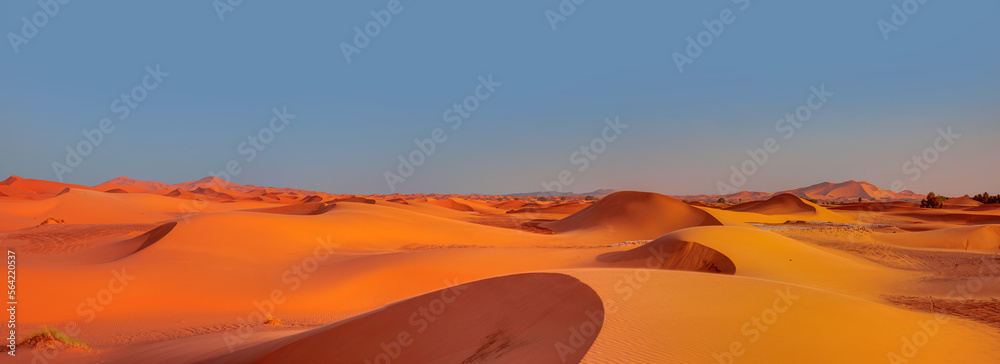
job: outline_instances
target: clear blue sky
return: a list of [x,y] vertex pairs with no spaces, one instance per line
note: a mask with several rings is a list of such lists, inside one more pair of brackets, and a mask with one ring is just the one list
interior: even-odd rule
[[[101,118],[112,118],[115,128],[76,168],[62,176],[65,182],[93,185],[121,175],[173,183],[201,178],[235,160],[242,169],[233,182],[361,194],[389,192],[385,171],[398,172],[399,156],[417,150],[413,142],[442,127],[448,137],[396,190],[403,192],[502,193],[535,191],[567,169],[574,180],[566,189],[581,192],[602,188],[647,190],[675,194],[716,193],[716,181],[730,181],[731,167],[748,159],[746,152],[774,136],[781,146],[739,189],[774,191],[826,181],[867,180],[887,189],[895,179],[916,191],[952,194],[1000,192],[1000,171],[990,158],[1000,155],[1000,50],[995,15],[1000,12],[998,1],[927,1],[885,39],[876,22],[890,19],[895,1],[751,1],[746,9],[731,1],[586,1],[553,30],[545,11],[558,11],[560,1],[402,1],[400,10],[348,64],[341,49],[388,1],[243,1],[221,20],[211,0],[195,1],[73,1],[65,4],[15,52],[11,36],[24,36],[22,19],[45,10],[35,1],[5,1],[0,4],[0,29],[5,35],[0,51],[0,174],[57,180],[52,162],[66,163],[66,146],[85,140],[81,130],[98,128]],[[774,122],[806,103],[811,86],[823,85],[835,94],[786,141]],[[618,116],[629,127],[582,171],[571,161],[574,151],[602,134],[605,118]],[[673,57],[726,8],[736,17],[679,73]],[[276,107],[297,115],[251,162],[239,150],[241,141],[267,127]],[[501,84],[456,130],[444,118],[444,112],[474,93],[480,77],[490,75]],[[169,74],[124,120],[111,102],[142,84],[148,66],[158,66]],[[961,136],[916,178],[904,171],[904,163],[934,144],[938,128],[950,126]]]

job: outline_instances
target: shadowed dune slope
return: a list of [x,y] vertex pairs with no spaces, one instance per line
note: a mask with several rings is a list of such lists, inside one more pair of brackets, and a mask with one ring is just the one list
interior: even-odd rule
[[558,221],[542,224],[541,226],[558,233],[582,230],[605,229],[615,232],[616,236],[635,239],[653,239],[675,230],[696,226],[711,225],[723,225],[710,214],[667,196],[655,193],[624,191],[611,194],[582,210]]
[[[604,321],[603,301],[591,287],[568,275],[551,273],[528,273],[493,278],[451,287],[405,300],[376,311],[311,331],[259,345],[207,361],[213,363],[283,363],[330,362],[359,363],[372,362],[415,363],[554,363],[579,362],[593,343]],[[583,337],[583,342],[570,347],[571,328],[585,328],[589,335]],[[559,343],[571,350],[557,350]]]
[[448,199],[436,200],[424,202],[427,204],[451,209],[459,211],[468,212],[474,211],[472,207],[468,205],[455,200],[456,199]]
[[789,194],[781,194],[764,201],[757,201],[740,204],[727,209],[732,211],[747,212],[766,214],[784,214],[813,213],[817,212],[821,207],[807,202],[796,196]]
[[18,190],[24,194],[29,195],[42,196],[49,197],[70,188],[86,190],[95,190],[91,187],[50,181],[23,178],[16,176],[10,176],[7,180],[0,181],[0,185],[10,186],[12,188]]
[[982,205],[982,203],[966,196],[961,197],[949,199],[943,202],[943,208],[963,208],[976,207]]
[[865,212],[896,212],[917,211],[921,209],[917,203],[897,201],[892,202],[855,203],[830,206],[829,209],[834,210],[856,211]]
[[1000,225],[986,225],[984,226],[976,226],[960,227],[920,232],[900,233],[902,234],[881,233],[877,234],[876,238],[883,241],[898,245],[915,247],[960,249],[965,250],[995,250],[1000,249]]
[[639,267],[702,272],[711,273],[735,274],[736,268],[732,260],[720,252],[697,243],[674,240],[668,237],[658,239],[639,247],[626,251],[606,253],[596,257],[599,262],[610,263],[614,266]]
[[243,210],[249,212],[268,213],[290,215],[317,215],[325,213],[336,207],[336,203],[309,202],[311,203],[306,203],[280,206],[276,207],[263,208]]

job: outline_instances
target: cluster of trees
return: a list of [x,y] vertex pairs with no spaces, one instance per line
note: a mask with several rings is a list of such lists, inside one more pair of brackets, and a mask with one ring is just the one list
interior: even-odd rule
[[980,202],[984,204],[991,204],[1000,203],[1000,194],[992,196],[985,192],[984,193],[973,196],[972,199]]
[[948,199],[944,196],[937,196],[934,192],[930,192],[925,199],[921,201],[920,207],[925,208],[943,208],[943,202]]

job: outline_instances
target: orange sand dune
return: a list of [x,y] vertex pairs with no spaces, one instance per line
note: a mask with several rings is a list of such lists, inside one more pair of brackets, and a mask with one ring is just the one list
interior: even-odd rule
[[349,197],[337,198],[330,201],[334,203],[341,202],[363,203],[370,204],[375,204],[376,200],[358,196],[353,196]]
[[446,208],[458,211],[469,212],[474,211],[472,207],[466,204],[460,202],[455,199],[449,198],[450,199],[436,200],[430,200],[423,203]]
[[922,209],[919,211],[893,213],[890,215],[909,218],[919,222],[928,223],[941,223],[955,225],[999,224],[1000,224],[1000,215],[992,214],[988,211],[984,212],[967,212],[961,213],[950,211],[944,211],[937,209]]
[[505,201],[498,203],[492,205],[492,207],[500,209],[514,209],[522,207],[526,204],[524,201],[518,200],[508,200],[510,201]]
[[[574,276],[595,289],[604,302],[606,315],[603,328],[582,363],[903,363],[982,363],[994,361],[1000,354],[1000,336],[996,329],[977,322],[902,309],[869,300],[783,282],[749,277],[662,270],[641,272],[631,269],[579,269],[560,272]],[[912,343],[915,336],[921,345],[917,350],[905,347],[907,340]],[[892,354],[907,361],[889,361]],[[927,341],[925,327],[932,333]]]
[[976,211],[991,212],[1000,210],[1000,204],[983,204],[983,205],[972,207],[965,209],[967,211]]
[[820,207],[791,194],[780,194],[763,201],[754,201],[741,204],[729,208],[726,210],[745,212],[749,212],[765,214],[786,214],[809,213],[814,213],[818,211]]
[[[210,362],[227,363],[257,362],[264,363],[321,362],[335,358],[339,362],[362,363],[366,362],[459,363],[486,362],[547,363],[579,362],[598,334],[604,318],[604,308],[600,298],[594,290],[573,277],[549,273],[532,273],[488,279],[443,289],[393,304],[383,309],[318,329],[255,346],[223,357],[211,359]],[[583,342],[570,344],[571,329],[583,327],[588,334]],[[561,341],[567,350],[556,350]]]
[[[791,195],[725,210],[691,205],[654,193],[618,192],[591,204],[547,202],[522,205],[542,211],[583,208],[546,225],[557,234],[533,233],[497,223],[509,220],[516,226],[534,216],[508,214],[484,196],[433,195],[429,204],[419,195],[406,195],[406,204],[375,198],[309,192],[305,195],[244,186],[232,188],[206,180],[177,190],[177,198],[164,196],[174,189],[135,193],[110,193],[62,186],[49,197],[0,199],[0,246],[18,251],[19,337],[41,327],[79,327],[75,336],[95,348],[91,352],[63,350],[53,362],[419,362],[642,363],[699,362],[883,362],[939,316],[893,307],[881,296],[906,291],[918,296],[931,293],[921,282],[932,281],[948,287],[961,267],[914,264],[906,270],[887,267],[855,251],[902,255],[906,252],[984,256],[983,252],[947,252],[942,249],[998,249],[1000,225],[967,226],[1000,218],[995,212],[948,209],[911,211],[907,205],[884,204],[894,211],[872,213],[871,220],[931,232],[886,234],[884,225],[796,224],[752,227],[744,222],[783,222],[787,220],[853,221],[854,205],[844,208],[845,216]],[[948,315],[908,362],[990,362],[1000,355],[1000,334],[994,327]],[[862,239],[840,239],[845,251],[810,239],[862,235]],[[31,350],[23,346],[14,362],[32,362]],[[204,194],[229,193],[237,202],[223,203]],[[997,283],[987,282],[976,297],[992,296]],[[68,223],[36,226],[51,215]],[[272,314],[284,324],[263,324],[265,314]],[[897,249],[885,243],[934,249]],[[16,188],[0,184],[0,194]],[[303,202],[311,194],[319,201]]]
[[50,197],[54,196],[69,188],[84,190],[94,190],[94,188],[80,185],[71,184],[41,180],[29,179],[23,178],[16,176],[11,176],[7,179],[0,182],[0,186],[7,186],[4,190],[0,190],[9,196],[13,196],[18,195],[36,199]]
[[121,186],[129,187],[124,189],[131,191],[136,190],[144,190],[149,191],[166,189],[170,190],[174,188],[169,184],[156,181],[149,181],[135,180],[125,176],[121,176],[96,186],[95,189],[100,190],[105,190],[108,188],[122,188]]
[[216,187],[199,187],[190,191],[195,194],[203,195],[209,198],[219,200],[234,200],[235,198],[232,194],[220,191],[218,191],[223,189]]
[[111,183],[104,183],[94,187],[95,190],[109,192],[116,191],[120,191],[130,193],[141,193],[150,192],[150,190],[145,187],[141,185],[122,185]]
[[307,203],[287,205],[244,210],[242,211],[293,215],[317,215],[325,213],[336,207],[336,203],[329,203],[313,202],[311,203]]
[[736,268],[733,261],[720,252],[700,244],[691,242],[660,238],[642,246],[626,251],[606,253],[595,258],[600,262],[611,263],[620,266],[692,271],[712,273],[735,274]]
[[457,211],[472,213],[477,213],[485,215],[497,215],[506,213],[506,211],[477,202],[465,199],[457,198],[444,198],[446,199],[434,200],[429,200],[425,202],[418,202],[421,203],[446,208]]
[[[653,193],[625,191],[612,193],[599,201],[576,213],[560,220],[540,225],[557,233],[576,232],[587,232],[593,235],[600,235],[617,239],[653,239],[670,232],[688,227],[707,225],[722,225],[712,215],[667,196]],[[596,230],[602,233],[595,234]]]
[[790,194],[781,194],[764,201],[757,201],[740,204],[723,210],[702,208],[717,217],[726,221],[731,220],[746,222],[780,223],[790,220],[812,220],[844,223],[855,222],[851,217],[837,213],[828,209]]
[[1000,225],[981,225],[928,231],[893,234],[877,234],[876,239],[897,245],[932,248],[943,248],[967,250],[985,250],[991,252],[1000,250]]
[[981,202],[974,200],[966,196],[956,198],[951,198],[943,202],[943,208],[953,209],[958,208],[958,209],[971,207],[975,207],[983,205]]
[[188,214],[205,211],[218,211],[271,206],[260,202],[243,202],[228,204],[204,201],[193,201],[149,194],[118,194],[87,190],[72,189],[67,193],[42,200],[0,200],[0,231],[19,229],[38,225],[49,216],[65,220],[69,224],[149,223],[170,220]]
[[545,207],[522,208],[507,212],[510,213],[535,213],[558,214],[573,214],[582,210],[590,206],[590,203],[584,203],[571,202],[567,203],[563,203],[551,206]]
[[675,244],[685,242],[697,243],[720,253],[732,261],[735,266],[736,275],[775,280],[854,294],[870,294],[874,287],[887,287],[912,274],[883,267],[867,260],[838,251],[820,249],[775,233],[753,228],[721,226],[707,226],[680,230],[657,239],[649,244]]
[[895,201],[893,202],[882,202],[860,203],[856,203],[836,205],[832,205],[826,206],[831,210],[841,210],[869,212],[882,212],[919,211],[920,209],[919,204],[908,202]]
[[687,203],[692,206],[701,207],[712,207],[704,203],[696,201],[688,201],[685,203]]
[[460,198],[450,198],[456,202],[469,207],[474,211],[480,214],[487,215],[495,215],[502,214],[506,213],[506,210],[492,207],[482,202],[468,199]]

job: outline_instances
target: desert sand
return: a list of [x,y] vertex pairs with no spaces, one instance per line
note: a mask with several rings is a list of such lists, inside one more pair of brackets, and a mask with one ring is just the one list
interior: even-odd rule
[[[614,192],[595,201],[577,197],[554,201],[533,197],[434,195],[358,196],[233,184],[213,178],[175,184],[119,178],[91,187],[13,177],[0,183],[0,244],[17,256],[17,352],[16,363],[245,363],[347,362],[352,363],[887,363],[996,362],[1000,351],[1000,209],[956,198],[941,209],[923,209],[860,182],[810,186],[805,196],[834,196],[845,201],[861,193],[884,200],[846,204],[816,204],[791,193],[739,195],[754,200],[735,204],[686,203],[666,195],[635,191]],[[45,328],[58,330],[65,337],[34,335]]]

